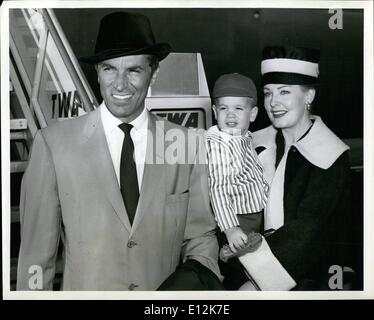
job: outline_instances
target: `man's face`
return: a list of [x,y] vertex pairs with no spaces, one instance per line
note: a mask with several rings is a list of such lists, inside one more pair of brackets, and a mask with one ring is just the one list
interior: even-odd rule
[[98,75],[98,82],[100,86],[101,94],[109,111],[116,117],[126,122],[130,122],[140,115],[144,108],[144,101],[146,97],[148,89],[155,79],[157,71],[153,72],[149,64],[149,56],[145,55],[136,55],[132,56],[125,56],[106,60],[98,63],[96,67]]

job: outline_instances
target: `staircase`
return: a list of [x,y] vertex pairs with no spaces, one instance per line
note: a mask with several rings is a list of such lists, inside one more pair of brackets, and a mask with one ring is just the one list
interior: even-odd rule
[[[19,205],[20,187],[23,174],[26,169],[30,150],[36,131],[57,121],[82,115],[93,110],[98,104],[94,95],[62,30],[52,9],[9,9],[10,76],[9,90],[10,98],[10,159],[11,185],[10,218],[11,223],[10,230],[10,289],[15,290],[16,285],[18,254],[20,243],[20,226]],[[59,288],[63,269],[62,256],[62,247],[60,247],[56,270],[55,289]]]

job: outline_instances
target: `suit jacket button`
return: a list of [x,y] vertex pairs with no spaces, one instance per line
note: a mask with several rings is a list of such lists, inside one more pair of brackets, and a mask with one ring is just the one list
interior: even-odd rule
[[129,242],[128,240],[127,247],[130,248],[131,248],[135,246],[136,245],[138,244],[134,241],[132,240],[130,240]]
[[130,291],[134,290],[137,286],[138,288],[138,285],[131,283],[128,288]]

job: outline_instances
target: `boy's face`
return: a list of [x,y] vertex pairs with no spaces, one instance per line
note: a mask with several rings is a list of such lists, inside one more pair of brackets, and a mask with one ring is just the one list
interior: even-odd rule
[[251,122],[255,121],[258,112],[258,108],[255,106],[253,106],[253,100],[248,97],[221,97],[216,99],[213,108],[214,114],[217,121],[218,126],[220,130],[235,135],[244,135],[248,130],[250,123]]

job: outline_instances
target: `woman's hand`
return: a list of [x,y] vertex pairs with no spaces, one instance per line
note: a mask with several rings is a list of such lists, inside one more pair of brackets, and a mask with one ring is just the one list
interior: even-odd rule
[[248,240],[247,236],[239,226],[236,226],[231,228],[224,230],[224,232],[228,240],[228,243],[230,247],[231,251],[235,253],[238,249],[244,248]]

